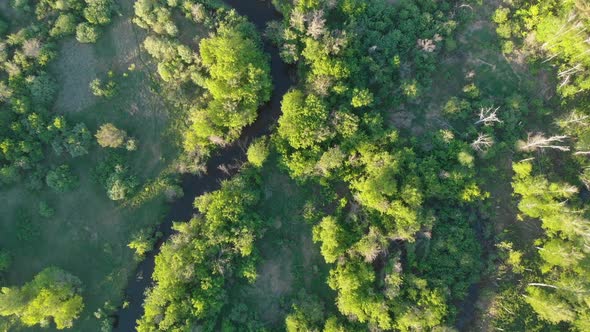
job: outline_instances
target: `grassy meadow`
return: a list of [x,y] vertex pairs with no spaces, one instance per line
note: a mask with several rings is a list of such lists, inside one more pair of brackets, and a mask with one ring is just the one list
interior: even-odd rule
[[[69,271],[80,278],[83,284],[84,311],[71,331],[99,331],[100,321],[92,314],[107,303],[116,307],[123,303],[123,290],[136,264],[132,250],[127,247],[132,235],[139,230],[161,222],[166,210],[165,199],[159,196],[146,202],[136,208],[126,208],[108,198],[105,189],[93,179],[92,173],[97,164],[107,156],[106,150],[93,142],[90,153],[67,162],[80,180],[80,186],[73,191],[57,195],[48,188],[33,193],[22,186],[16,186],[0,191],[3,212],[0,216],[0,244],[13,255],[13,263],[6,277],[8,285],[21,285],[47,266],[56,266]],[[59,82],[59,93],[53,109],[55,115],[66,113],[71,122],[84,121],[93,135],[101,124],[111,122],[139,141],[137,151],[125,152],[128,165],[142,183],[159,175],[176,156],[176,147],[169,142],[168,110],[162,99],[152,89],[149,57],[138,48],[139,32],[132,22],[132,1],[126,1],[119,6],[120,13],[107,28],[96,44],[80,44],[72,36],[60,43],[58,58],[51,64],[51,73]],[[96,97],[90,92],[89,83],[96,78],[106,78],[111,70],[118,85],[118,94],[110,99]],[[39,202],[46,202],[56,212],[50,219],[39,215]],[[15,236],[22,227],[28,227],[36,235],[24,241]],[[65,161],[53,156],[47,163],[47,167],[59,165]],[[38,325],[27,330],[38,330]],[[26,219],[26,225],[17,220]]]

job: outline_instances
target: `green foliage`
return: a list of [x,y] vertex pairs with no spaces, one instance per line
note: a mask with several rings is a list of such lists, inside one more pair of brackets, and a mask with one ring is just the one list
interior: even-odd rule
[[365,106],[369,106],[373,103],[374,99],[373,94],[367,89],[360,90],[358,89],[354,89],[353,94],[351,105],[356,108],[364,107]]
[[16,237],[21,241],[26,242],[30,242],[38,239],[40,235],[40,228],[29,212],[19,207],[16,214]]
[[238,278],[243,278],[251,282],[256,278],[251,273],[255,266],[254,242],[260,235],[262,223],[256,212],[256,206],[261,195],[254,178],[246,173],[222,183],[221,189],[199,197],[194,201],[201,214],[187,223],[175,223],[174,228],[177,232],[170,241],[164,244],[156,259],[156,265],[153,278],[157,285],[148,292],[144,307],[146,312],[138,323],[138,331],[168,331],[187,330],[199,324],[213,328],[219,319],[218,315],[227,297],[225,284]]
[[101,126],[95,136],[99,145],[103,147],[116,148],[121,147],[125,142],[127,138],[127,134],[124,130],[120,130],[111,123],[107,123],[102,125]]
[[258,139],[252,142],[248,148],[247,153],[247,158],[250,163],[257,167],[262,167],[262,166],[268,157],[270,153],[270,148],[268,140],[265,136],[264,138]]
[[104,85],[101,80],[97,78],[90,82],[90,89],[94,96],[103,97],[109,99],[115,96],[117,92],[117,87],[116,83],[112,80],[108,80]]
[[77,21],[75,16],[71,14],[60,14],[56,20],[49,34],[53,37],[62,37],[73,34],[76,29],[76,25]]
[[321,242],[321,252],[327,263],[334,263],[340,256],[344,254],[348,247],[346,230],[341,226],[339,224],[337,219],[333,217],[325,217],[319,224],[314,227],[313,232],[313,238],[315,242]]
[[155,244],[157,239],[152,229],[143,229],[133,235],[131,241],[127,246],[131,249],[135,251],[136,256],[140,261],[145,255],[145,254],[153,250]]
[[55,214],[55,209],[50,206],[46,201],[40,201],[39,204],[39,215],[45,218],[50,218],[54,216]]
[[[77,25],[76,30],[76,39],[81,43],[95,43],[99,36],[99,33],[96,26],[85,22],[84,22]],[[104,95],[104,92],[100,91],[92,85],[91,86],[94,95]],[[91,84],[95,82],[93,81]]]
[[[30,20],[20,20],[21,15],[16,15],[11,28],[15,32],[7,36],[6,40],[0,43],[0,61],[7,74],[0,79],[0,106],[3,114],[0,120],[0,184],[12,184],[18,182],[27,173],[40,173],[36,166],[50,155],[44,149],[50,145],[58,156],[65,150],[74,158],[88,153],[89,136],[86,128],[82,123],[69,128],[61,115],[52,119],[48,111],[52,108],[58,88],[56,82],[47,72],[47,66],[57,53],[55,46],[58,40],[74,33],[77,26],[84,28],[90,27],[82,21],[88,18],[100,16],[101,24],[107,23],[111,13],[112,0],[65,1],[41,0],[34,3],[26,1],[14,1],[13,7],[31,13]],[[0,30],[6,30],[6,24],[0,24]]]
[[93,174],[96,181],[105,187],[109,198],[114,201],[120,201],[128,199],[134,194],[139,183],[138,182],[136,177],[126,164],[124,159],[120,155],[112,154],[105,160],[98,164]]
[[70,328],[84,307],[83,300],[79,294],[81,289],[81,283],[78,278],[56,267],[51,267],[42,271],[30,282],[20,287],[4,287],[0,293],[0,316],[16,316],[24,325],[29,326],[39,325],[46,328],[52,320],[58,329]]
[[[560,82],[557,88],[562,96],[568,98],[575,96],[590,89],[590,77],[584,69],[590,65],[589,47],[586,41],[589,35],[585,27],[590,19],[587,4],[583,1],[559,1],[547,0],[525,1],[520,0],[511,3],[511,8],[501,6],[494,15],[494,20],[498,25],[497,31],[499,36],[505,39],[512,45],[516,42],[522,44],[524,40],[538,43],[540,52],[533,55],[541,59],[552,60],[559,68],[557,77]],[[513,46],[506,46],[508,52]]]
[[7,270],[10,266],[12,262],[12,258],[9,252],[3,249],[0,249],[0,273],[1,273]]
[[71,172],[69,165],[61,165],[51,170],[47,173],[46,180],[46,184],[57,193],[62,193],[73,190],[78,187],[79,183],[79,178]]
[[88,154],[88,149],[93,136],[91,134],[84,123],[80,123],[75,125],[73,129],[69,132],[65,133],[63,141],[63,145],[66,151],[73,157],[77,157],[82,156]]
[[[457,23],[451,20],[449,3],[426,1],[401,1],[393,5],[385,1],[346,1],[331,4],[320,1],[300,1],[295,4],[284,21],[282,33],[275,31],[273,36],[281,42],[281,55],[287,63],[297,63],[302,83],[283,97],[282,112],[274,142],[283,164],[294,179],[316,181],[328,191],[334,192],[334,212],[323,218],[313,229],[314,241],[319,243],[326,263],[335,263],[330,272],[329,286],[337,292],[336,304],[341,314],[354,319],[359,324],[347,324],[331,318],[325,324],[325,330],[339,331],[376,329],[409,331],[428,330],[445,325],[452,317],[451,303],[464,298],[468,287],[479,278],[481,249],[472,229],[471,217],[452,212],[467,207],[476,210],[478,202],[486,197],[476,181],[475,161],[467,144],[443,131],[407,139],[388,127],[385,112],[420,101],[430,86],[429,76],[435,69],[435,58],[445,43],[452,44],[452,32]],[[287,321],[296,330],[320,330],[295,312]],[[444,112],[458,114],[471,108],[470,102],[457,99],[450,101]],[[395,248],[393,241],[409,250],[405,260],[409,267],[402,267],[400,255]],[[466,92],[476,98],[478,88],[474,86]],[[431,240],[425,239],[421,234],[433,235]]]
[[424,257],[416,264],[421,273],[431,284],[443,289],[450,291],[450,298],[455,300],[464,298],[467,294],[468,288],[478,280],[483,266],[481,259],[482,250],[474,231],[472,223],[475,220],[466,220],[466,216],[456,213],[445,220],[441,220],[435,224],[432,234],[432,239],[419,240],[417,244],[419,255]]
[[328,136],[327,120],[328,116],[325,104],[317,97],[313,95],[306,96],[300,90],[295,90],[288,93],[283,97],[282,106],[283,114],[279,120],[279,126],[278,131],[279,135],[287,140],[293,148],[307,148],[326,140]]
[[528,217],[540,219],[547,236],[538,254],[542,262],[539,268],[545,282],[529,283],[525,300],[542,319],[554,324],[562,322],[568,322],[578,330],[582,331],[587,324],[586,305],[584,301],[579,295],[590,288],[590,284],[586,277],[590,272],[586,262],[587,256],[583,248],[588,236],[584,229],[588,221],[585,217],[586,213],[585,209],[581,209],[574,203],[564,204],[578,192],[578,188],[562,183],[549,182],[545,177],[538,175],[533,175],[533,166],[529,161],[513,164],[515,175],[513,181],[514,192],[520,195],[519,210]]
[[298,295],[298,299],[293,305],[293,312],[286,317],[285,322],[286,332],[320,331],[322,324],[324,321],[324,309],[323,305],[317,297],[309,294],[302,290]]
[[268,57],[262,52],[261,43],[253,25],[238,16],[234,12],[230,12],[220,25],[214,36],[201,40],[199,47],[200,55],[207,74],[200,84],[210,93],[211,99],[205,108],[191,110],[191,126],[185,137],[185,150],[192,151],[198,146],[205,147],[210,146],[216,142],[230,142],[238,138],[242,128],[249,124],[253,123],[257,116],[257,110],[260,105],[269,100],[272,87]]
[[91,24],[98,25],[105,25],[111,22],[111,16],[113,8],[113,0],[85,0],[87,6],[84,8],[83,13],[84,18]]

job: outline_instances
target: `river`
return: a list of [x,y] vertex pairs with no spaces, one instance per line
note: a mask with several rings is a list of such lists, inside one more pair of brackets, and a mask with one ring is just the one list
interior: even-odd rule
[[[228,173],[217,168],[222,165],[240,165],[246,160],[245,147],[254,139],[270,133],[276,124],[280,114],[282,96],[286,93],[294,82],[290,67],[281,60],[278,49],[265,40],[264,48],[265,52],[271,55],[271,72],[274,88],[271,100],[260,108],[257,120],[251,126],[245,127],[239,140],[219,151],[207,162],[207,173],[201,176],[185,175],[182,180],[182,186],[185,195],[171,204],[169,212],[164,223],[160,224],[157,230],[164,235],[157,244],[156,249],[147,254],[145,258],[138,266],[136,272],[130,279],[125,292],[125,299],[129,302],[129,306],[115,313],[116,321],[113,331],[129,332],[135,330],[136,322],[143,314],[143,302],[145,298],[145,292],[152,284],[152,276],[155,264],[155,257],[159,251],[160,246],[173,234],[172,225],[173,221],[187,221],[194,215],[193,202],[196,196],[218,189],[221,181],[230,177],[236,173],[237,168],[230,168]],[[269,1],[253,0],[228,0],[224,2],[236,9],[239,14],[247,17],[258,29],[262,34],[268,22],[282,18]],[[459,312],[455,326],[460,330],[467,330],[474,317],[474,306],[479,295],[480,284],[474,284],[469,290],[469,295],[458,306]]]
[[[116,322],[113,331],[129,332],[135,330],[136,322],[143,314],[143,304],[145,297],[145,292],[152,284],[152,276],[155,264],[155,257],[159,251],[160,246],[173,234],[172,225],[173,221],[187,221],[194,215],[193,202],[196,196],[218,189],[221,181],[230,177],[236,173],[237,169],[229,167],[229,173],[218,168],[222,165],[241,165],[246,159],[245,146],[254,139],[270,133],[274,127],[280,115],[280,106],[282,97],[288,90],[294,81],[290,72],[290,67],[281,60],[278,49],[265,40],[264,48],[265,52],[271,55],[271,72],[274,88],[271,100],[260,108],[257,120],[251,126],[245,127],[239,140],[217,152],[207,163],[207,173],[201,176],[185,175],[182,179],[183,197],[173,202],[163,223],[159,225],[158,229],[163,235],[153,251],[147,254],[145,258],[137,267],[136,271],[129,280],[125,293],[125,298],[130,306],[115,313]],[[262,34],[268,22],[282,19],[281,14],[276,11],[269,1],[251,0],[226,0],[225,3],[236,9],[238,13],[249,18],[250,22],[254,23]]]

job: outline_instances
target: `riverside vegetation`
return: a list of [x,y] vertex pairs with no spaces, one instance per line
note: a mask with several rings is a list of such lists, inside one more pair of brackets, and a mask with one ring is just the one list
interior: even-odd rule
[[[152,279],[136,327],[137,331],[488,331],[586,331],[590,329],[590,209],[590,115],[588,109],[590,50],[590,6],[583,0],[436,1],[432,0],[273,0],[256,6],[274,6],[283,18],[269,23],[263,32],[221,0],[130,1],[120,4],[104,0],[32,1],[18,0],[0,8],[0,184],[7,211],[0,218],[0,330],[53,329],[110,330],[115,322],[112,311],[129,306],[121,293],[135,263],[157,249]],[[133,34],[135,60],[87,78],[89,99],[79,112],[68,112],[57,95],[70,93],[59,86],[68,79],[50,64],[60,60],[69,43],[96,43],[93,49],[107,60],[122,54],[102,49],[117,43],[112,24],[126,23]],[[172,235],[159,247],[155,230],[167,201],[182,197],[181,176],[207,176],[207,161],[225,148],[242,144],[248,160],[238,165],[218,165],[229,173],[232,166],[238,171],[216,189],[195,198],[193,218],[175,221]],[[250,142],[240,141],[241,133],[259,117],[259,108],[271,99],[273,88],[267,44],[277,48],[282,60],[291,66],[297,82],[282,97],[281,114],[271,133]],[[77,221],[88,215],[73,197],[90,192],[85,204],[105,210],[98,217],[116,219]],[[74,252],[77,248],[97,258],[90,269]],[[41,253],[54,237],[60,238],[57,252]],[[135,101],[123,94],[140,90]],[[124,121],[123,109],[134,115]],[[150,114],[155,107],[165,114]],[[33,258],[32,268],[23,261]]]

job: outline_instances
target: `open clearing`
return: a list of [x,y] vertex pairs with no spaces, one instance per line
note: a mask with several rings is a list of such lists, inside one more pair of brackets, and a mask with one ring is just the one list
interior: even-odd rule
[[265,326],[279,329],[283,327],[285,316],[291,311],[291,307],[298,294],[302,290],[320,297],[326,304],[334,303],[334,295],[326,282],[329,268],[320,253],[318,244],[313,243],[311,228],[301,217],[306,200],[317,196],[316,188],[298,186],[276,167],[276,161],[269,160],[265,168],[262,179],[265,196],[259,211],[263,219],[269,223],[265,234],[257,247],[260,251],[261,263],[258,267],[258,279],[254,284],[238,291],[237,297],[248,304],[249,309],[255,311]]
[[[92,315],[107,302],[115,306],[121,305],[123,289],[136,264],[132,252],[127,246],[132,234],[143,228],[159,223],[165,211],[165,200],[160,196],[135,209],[123,208],[109,199],[104,188],[93,180],[92,172],[96,165],[107,156],[106,151],[93,142],[90,153],[86,156],[66,161],[80,179],[80,187],[72,192],[57,195],[49,189],[31,192],[21,186],[0,191],[4,212],[0,217],[0,244],[13,254],[14,262],[7,276],[7,284],[20,285],[48,266],[58,266],[82,279],[85,309],[71,331],[99,331],[101,322]],[[175,149],[165,134],[168,123],[167,111],[159,96],[151,91],[148,68],[139,58],[140,54],[132,21],[131,1],[125,1],[120,9],[124,15],[116,16],[95,45],[80,44],[71,37],[61,42],[59,57],[51,65],[51,72],[58,81],[60,89],[53,110],[55,114],[67,114],[70,123],[84,122],[93,134],[102,123],[111,122],[139,140],[138,151],[125,152],[131,170],[135,172],[141,182],[157,177],[175,155]],[[98,77],[104,78],[111,69],[120,82],[118,95],[110,100],[99,99],[91,94],[88,83]],[[15,238],[23,215],[30,219],[37,236],[25,241]],[[38,214],[40,201],[46,202],[56,211],[52,218],[43,218]],[[45,166],[52,167],[66,162],[64,158],[54,157]],[[123,77],[123,73],[133,64],[136,68]],[[37,331],[38,326],[26,330]]]

